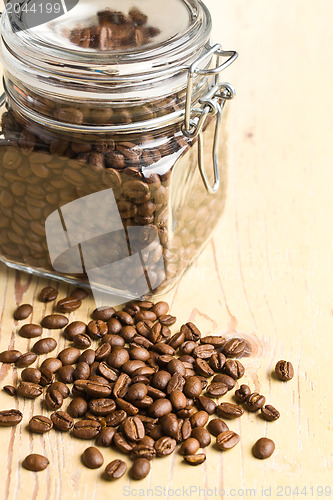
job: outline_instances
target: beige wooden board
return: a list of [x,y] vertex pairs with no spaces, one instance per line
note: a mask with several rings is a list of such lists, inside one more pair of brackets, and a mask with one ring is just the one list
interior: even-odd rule
[[[244,415],[240,420],[231,422],[230,428],[241,434],[241,444],[229,452],[221,453],[211,447],[207,450],[207,461],[200,467],[185,466],[178,455],[154,461],[150,475],[140,483],[129,480],[127,475],[116,483],[108,483],[100,479],[101,471],[86,470],[80,463],[80,455],[88,444],[54,432],[42,437],[30,436],[25,427],[30,417],[41,411],[39,402],[17,401],[0,391],[0,408],[17,407],[24,411],[23,425],[10,429],[0,429],[1,462],[0,467],[0,498],[17,500],[44,499],[156,498],[219,498],[224,488],[225,497],[250,498],[306,497],[289,491],[288,487],[307,488],[307,498],[320,498],[317,488],[332,485],[332,418],[333,411],[330,369],[332,356],[333,298],[332,254],[333,246],[332,215],[333,106],[332,95],[333,2],[329,0],[306,1],[302,0],[237,0],[227,1],[206,0],[213,14],[215,39],[223,42],[225,48],[237,49],[241,55],[234,66],[225,72],[225,78],[237,87],[237,97],[231,104],[229,148],[230,178],[226,211],[212,239],[193,268],[167,297],[178,320],[174,330],[187,320],[195,321],[205,334],[236,331],[251,339],[256,353],[245,361],[247,372],[246,381],[281,411],[280,421],[267,424],[255,415]],[[1,316],[0,351],[14,346],[24,352],[30,343],[16,335],[18,326],[12,318],[13,310],[20,301],[35,303],[33,321],[52,308],[37,302],[36,293],[48,282],[8,270],[1,264],[0,289]],[[276,451],[268,461],[258,461],[251,456],[251,446],[261,436],[270,436],[276,443]],[[19,463],[32,451],[44,454],[51,460],[47,470],[37,474],[23,470]],[[292,360],[296,377],[288,383],[280,383],[270,376],[278,359]],[[0,370],[1,385],[16,383],[20,373],[11,366],[2,366]],[[71,318],[87,319],[95,304],[86,300],[81,311],[72,314]],[[107,448],[104,452],[106,464],[118,454]],[[68,289],[61,284],[59,291],[63,297]],[[64,339],[60,338],[58,348],[66,346]],[[171,490],[163,496],[163,487]]]

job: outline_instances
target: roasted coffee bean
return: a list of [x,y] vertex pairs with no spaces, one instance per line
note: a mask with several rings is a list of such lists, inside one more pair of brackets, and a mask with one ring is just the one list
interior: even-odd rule
[[134,324],[134,320],[131,315],[127,313],[124,311],[117,311],[115,314],[115,316],[120,322],[123,326],[131,326]]
[[224,432],[229,431],[228,425],[222,420],[217,418],[210,420],[207,426],[208,431],[214,436],[218,436],[220,434]]
[[166,414],[171,412],[172,410],[172,405],[170,401],[168,399],[162,398],[163,399],[158,399],[154,401],[148,410],[150,416],[155,418],[159,418]]
[[130,342],[137,334],[137,333],[136,329],[132,326],[126,326],[122,327],[120,332],[119,333],[121,336],[125,341],[126,342]]
[[150,446],[139,444],[135,444],[132,449],[131,452],[131,457],[133,460],[140,457],[150,460],[153,460],[156,456],[156,451],[154,447],[155,446]]
[[279,360],[281,361],[278,361],[275,367],[275,373],[278,378],[283,381],[287,381],[291,380],[294,376],[294,369],[292,363],[283,360]]
[[67,411],[70,416],[74,418],[80,418],[84,416],[88,409],[88,404],[86,400],[84,398],[80,397],[74,397],[67,408]]
[[154,446],[157,456],[166,456],[172,454],[175,449],[177,444],[176,440],[166,436],[159,438],[155,443]]
[[197,374],[208,378],[214,375],[214,371],[209,365],[206,360],[200,358],[196,358],[195,361],[194,367],[195,371]]
[[103,361],[99,363],[98,368],[98,373],[102,376],[109,381],[114,382],[118,381],[119,375],[119,371],[116,369],[111,367],[104,361]]
[[121,478],[125,473],[127,469],[127,466],[125,462],[119,459],[115,459],[106,466],[105,471],[105,477],[112,480]]
[[114,401],[114,400],[106,398],[101,398],[99,399],[92,399],[89,403],[88,405],[89,409],[94,415],[99,416],[106,416],[116,409],[116,405]]
[[129,354],[131,359],[138,359],[145,362],[146,361],[150,358],[150,352],[146,349],[142,347],[134,347],[130,349]]
[[65,316],[58,314],[53,314],[47,316],[43,318],[41,324],[44,328],[51,329],[60,329],[64,327],[68,324],[68,320]]
[[48,338],[42,339],[38,341],[33,345],[32,350],[32,351],[38,355],[47,354],[53,351],[57,346],[57,342],[54,338],[50,337]]
[[23,415],[19,410],[15,409],[10,409],[12,410],[4,410],[0,411],[0,426],[4,426],[7,427],[11,426],[15,426],[22,421]]
[[191,438],[186,439],[181,445],[179,450],[179,454],[184,455],[190,455],[194,454],[198,451],[200,447],[200,442],[196,439],[191,437]]
[[74,421],[72,417],[66,412],[60,410],[55,412],[51,415],[51,419],[53,423],[54,427],[60,431],[65,432],[69,431],[74,425]]
[[74,337],[73,342],[74,347],[78,349],[86,349],[90,347],[92,343],[92,342],[88,334],[84,333],[85,334],[79,334]]
[[165,390],[171,378],[171,374],[165,370],[160,370],[154,374],[151,380],[151,385],[156,388],[160,390]]
[[126,437],[131,441],[139,441],[144,437],[145,433],[145,429],[143,424],[141,420],[134,416],[135,417],[128,417],[124,422],[123,427],[123,431]]
[[192,322],[187,323],[181,327],[181,331],[184,332],[186,341],[191,340],[196,341],[200,340],[201,336],[201,332],[200,331]]
[[224,345],[226,341],[224,337],[222,336],[217,336],[210,335],[203,337],[200,339],[200,343],[203,344],[210,344],[214,346],[216,348],[218,348]]
[[57,302],[57,309],[61,312],[72,312],[80,308],[82,304],[81,300],[75,297],[66,297]]
[[132,450],[134,446],[135,445],[127,440],[126,440],[124,436],[118,432],[117,431],[114,435],[113,439],[113,443],[116,447],[117,448],[124,453],[129,454]]
[[113,427],[104,427],[100,432],[95,441],[96,446],[109,447],[111,446],[113,439],[114,433],[115,435],[116,429]]
[[[197,348],[197,342],[191,341],[185,341],[179,346],[179,350],[182,354],[186,355],[190,355],[193,351],[196,346]],[[192,365],[195,361],[195,358],[191,357],[191,359]]]
[[66,366],[61,366],[57,372],[57,377],[59,381],[65,384],[73,383],[74,381],[74,367],[70,365],[64,365]]
[[167,385],[166,391],[168,395],[172,393],[175,390],[182,390],[185,386],[186,383],[184,377],[178,373],[174,373],[171,378]]
[[180,421],[174,413],[169,413],[161,417],[159,420],[163,434],[164,435],[178,439],[179,437],[179,431]]
[[121,373],[117,379],[113,388],[113,395],[118,398],[120,398],[124,397],[127,392],[129,386],[131,382],[131,380],[129,376],[125,373]]
[[187,397],[194,398],[199,397],[202,391],[202,387],[201,380],[196,376],[191,376],[186,379],[184,387],[184,393]]
[[113,334],[109,334],[109,333],[105,335],[102,340],[102,341],[105,345],[106,343],[110,345],[110,347],[124,347],[125,343],[125,340],[119,335]]
[[58,295],[58,291],[52,287],[44,287],[40,293],[40,300],[43,302],[50,302],[56,300]]
[[93,319],[98,320],[102,320],[100,321],[106,322],[110,319],[112,318],[116,311],[115,310],[113,307],[103,307],[101,308],[95,309],[92,314]]
[[200,407],[210,415],[212,415],[215,411],[217,404],[211,399],[207,397],[203,396],[199,396],[197,399],[197,403],[198,402]]
[[67,365],[71,365],[78,362],[79,359],[81,354],[79,349],[72,347],[68,347],[70,348],[66,348],[59,352],[58,357],[64,366]]
[[117,427],[123,422],[124,422],[127,417],[126,411],[122,410],[113,410],[105,419],[105,423],[106,421],[107,426],[113,427]]
[[148,320],[149,321],[155,322],[157,318],[157,315],[151,310],[143,310],[138,312],[137,312],[134,317],[135,322],[146,321]]
[[34,399],[40,396],[43,392],[43,388],[39,385],[34,383],[28,382],[21,382],[18,387],[17,390],[17,395],[23,397],[29,398],[30,399]]
[[155,441],[162,437],[163,437],[164,433],[162,431],[161,425],[159,424],[153,424],[149,432],[149,436],[155,440]]
[[108,333],[109,330],[107,325],[104,321],[98,320],[93,320],[88,323],[87,328],[87,333],[94,339],[99,339],[101,338]]
[[52,390],[48,390],[46,394],[44,399],[45,403],[50,410],[56,410],[60,408],[62,406],[63,402],[63,398],[60,392],[55,389],[50,389]]
[[186,371],[184,364],[180,361],[177,359],[175,358],[168,362],[167,367],[167,371],[168,371],[172,374],[178,373],[179,375],[184,376]]
[[53,389],[58,391],[63,397],[65,399],[69,396],[70,392],[69,388],[68,387],[65,383],[59,382],[54,382],[50,385],[49,390]]
[[30,454],[23,460],[22,465],[26,470],[37,472],[45,470],[49,464],[49,460],[45,457],[41,455],[37,454]]
[[241,339],[237,338],[234,338],[229,340],[224,344],[223,349],[223,353],[228,357],[237,357],[241,355],[245,350],[247,345],[245,341]]
[[104,342],[96,349],[95,354],[95,359],[100,362],[106,359],[108,359],[107,358],[111,352],[111,347],[110,343],[102,341]]
[[207,387],[206,394],[212,397],[217,398],[222,396],[228,392],[228,386],[222,382],[213,382]]
[[127,350],[122,348],[117,348],[112,351],[110,355],[108,356],[107,361],[110,366],[114,368],[119,368],[123,365],[128,361],[129,361],[129,354]]
[[95,447],[89,447],[83,452],[82,457],[82,461],[86,467],[90,468],[91,469],[96,469],[102,466],[104,462],[104,460],[103,456],[99,450]]
[[16,350],[8,350],[0,353],[0,362],[5,363],[14,363],[19,359],[22,354],[20,351]]
[[245,406],[247,410],[251,412],[255,412],[262,408],[264,405],[266,400],[265,397],[257,393],[252,393],[246,398],[245,402]]
[[159,315],[159,322],[164,326],[170,326],[174,324],[177,320],[177,318],[169,314]]
[[37,354],[36,354],[33,352],[28,352],[23,354],[17,359],[16,364],[16,366],[19,368],[24,368],[29,366],[34,363],[37,359]]
[[82,301],[84,299],[89,295],[87,291],[84,288],[78,287],[76,288],[75,288],[71,294],[71,297],[73,297]]
[[216,382],[222,383],[226,385],[228,389],[228,391],[234,388],[236,384],[235,380],[231,377],[225,374],[222,374],[222,373],[215,376],[214,377],[212,381],[213,382],[215,383]]
[[54,376],[50,369],[49,369],[44,366],[45,367],[41,367],[41,372],[40,385],[44,387],[51,384],[53,382],[54,378]]
[[43,434],[51,430],[53,426],[53,424],[51,420],[47,417],[42,415],[35,415],[30,419],[29,424],[29,431],[34,433]]
[[148,389],[146,385],[142,383],[137,383],[130,386],[126,394],[127,399],[131,402],[133,402],[137,400],[141,400],[147,395]]
[[179,410],[185,408],[187,405],[187,400],[185,394],[180,390],[175,389],[177,390],[172,391],[170,395],[170,400],[172,405],[175,410]]
[[43,331],[42,327],[40,325],[32,324],[25,324],[20,328],[19,332],[18,332],[21,337],[26,338],[34,338],[38,337],[42,335]]
[[225,364],[226,360],[226,358],[223,353],[217,352],[218,353],[213,353],[209,361],[209,366],[216,372],[221,371],[223,368]]
[[87,328],[86,324],[80,321],[75,321],[71,323],[65,328],[64,333],[65,337],[69,340],[74,340],[75,336],[81,334],[85,334]]
[[113,334],[119,334],[122,329],[122,325],[120,321],[117,318],[113,317],[111,319],[107,321],[108,333]]
[[85,392],[89,397],[94,398],[108,398],[111,394],[112,391],[110,385],[103,384],[99,382],[91,381],[87,381],[84,388]]
[[16,387],[9,385],[7,385],[3,387],[3,390],[9,395],[13,397],[17,396],[16,395]]
[[203,427],[208,421],[209,416],[208,413],[202,410],[195,413],[191,416],[190,421],[192,428],[199,427]]
[[247,398],[251,393],[249,386],[242,384],[239,389],[238,388],[235,392],[235,397],[236,401],[240,403],[244,403]]
[[150,471],[150,462],[148,459],[144,458],[136,458],[134,462],[130,471],[130,474],[133,479],[138,480],[144,479],[149,473]]
[[14,319],[17,320],[22,320],[26,319],[31,315],[33,311],[33,307],[29,304],[23,304],[19,306],[14,313]]
[[280,416],[280,414],[278,410],[271,405],[266,405],[266,406],[261,408],[261,417],[268,421],[273,421],[277,420]]
[[184,459],[188,464],[193,465],[199,465],[203,463],[206,459],[206,455],[203,453],[198,453],[200,454],[186,455],[185,454]]
[[268,438],[263,437],[265,438],[260,438],[254,445],[252,449],[253,456],[256,458],[261,459],[266,459],[270,457],[273,453],[275,449],[275,442]]
[[211,437],[209,432],[205,429],[202,427],[196,427],[192,430],[191,437],[192,437],[198,440],[201,448],[204,448],[210,445],[211,441]]
[[39,384],[41,379],[41,371],[35,368],[25,368],[21,373],[21,377],[23,381],[27,382],[31,382],[37,384]]
[[145,337],[147,337],[149,336],[154,325],[153,322],[149,321],[150,320],[147,320],[143,321],[139,321],[136,325],[137,332],[141,335]]
[[198,346],[192,351],[192,354],[195,358],[208,359],[214,354],[216,354],[216,351],[213,345],[207,344],[202,344]]
[[238,444],[240,440],[240,438],[238,434],[232,431],[228,430],[228,431],[221,432],[216,438],[216,443],[219,449],[224,450],[228,450],[232,448]]
[[118,409],[123,410],[127,413],[127,415],[133,416],[137,414],[139,411],[138,407],[125,400],[121,398],[116,398],[116,402],[115,400]]
[[221,403],[217,406],[216,411],[217,415],[225,418],[232,419],[237,418],[243,415],[244,411],[241,407],[232,403],[226,403],[228,402],[224,403]]
[[244,367],[238,360],[228,359],[225,363],[223,368],[223,372],[236,380],[240,378],[244,375],[245,371]]
[[79,361],[86,362],[90,366],[94,363],[96,356],[96,354],[94,350],[92,349],[86,349],[80,356]]
[[92,420],[80,420],[74,424],[73,430],[72,432],[73,436],[82,439],[92,439],[96,437],[99,433],[101,429],[101,425],[99,422]]
[[73,374],[75,380],[80,379],[88,379],[90,375],[90,367],[87,363],[83,362],[78,362],[74,371]]

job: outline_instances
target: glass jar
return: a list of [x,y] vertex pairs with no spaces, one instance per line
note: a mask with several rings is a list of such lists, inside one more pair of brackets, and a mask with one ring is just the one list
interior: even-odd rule
[[226,195],[227,169],[225,111],[234,91],[231,85],[221,82],[221,73],[237,56],[236,52],[222,50],[220,45],[210,45],[211,17],[206,7],[198,0],[170,0],[164,3],[153,0],[92,1],[81,0],[61,16],[54,10],[47,22],[31,17],[29,9],[37,0],[28,0],[26,11],[14,17],[12,0],[2,16],[2,55],[5,91],[0,142],[0,259],[12,267],[82,285],[88,284],[95,290],[110,291],[124,298],[146,297],[170,289],[198,256],[223,211]]

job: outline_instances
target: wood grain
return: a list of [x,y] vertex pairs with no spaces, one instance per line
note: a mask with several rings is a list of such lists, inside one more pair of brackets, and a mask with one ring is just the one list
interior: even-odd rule
[[[195,322],[204,333],[241,332],[255,347],[254,355],[245,361],[247,372],[246,381],[281,411],[280,421],[267,424],[255,415],[246,415],[229,426],[241,435],[241,444],[229,452],[221,453],[211,447],[207,450],[207,462],[198,468],[185,467],[178,455],[154,461],[150,475],[140,483],[129,480],[127,475],[116,483],[108,483],[100,479],[101,472],[85,469],[80,462],[80,455],[88,444],[54,432],[41,437],[30,436],[25,427],[32,414],[41,412],[40,403],[12,399],[1,390],[0,408],[18,407],[24,412],[23,424],[11,430],[0,428],[1,462],[0,497],[5,500],[122,498],[143,490],[140,498],[155,498],[157,488],[185,489],[195,499],[220,498],[220,489],[225,489],[225,497],[248,498],[254,488],[256,498],[263,498],[262,488],[271,488],[270,498],[278,498],[277,486],[307,488],[308,497],[319,497],[316,486],[329,486],[332,476],[332,397],[329,388],[332,351],[333,295],[332,258],[333,242],[332,219],[333,152],[332,131],[333,102],[331,96],[333,84],[332,59],[333,33],[331,26],[333,3],[329,0],[311,2],[282,0],[269,2],[262,0],[222,2],[207,0],[215,24],[215,39],[223,42],[225,48],[238,49],[240,58],[224,77],[236,86],[238,97],[232,102],[229,145],[230,181],[226,211],[213,237],[197,262],[180,283],[167,297],[178,320],[174,329],[189,319]],[[33,321],[52,309],[37,301],[37,293],[48,282],[9,270],[0,265],[0,351],[14,346],[25,352],[30,342],[17,336],[18,324],[11,318],[16,305],[22,301],[34,304]],[[268,436],[276,441],[276,451],[268,461],[258,461],[251,456],[252,444],[261,436]],[[19,463],[32,451],[47,455],[51,462],[46,471],[36,474],[23,470]],[[270,375],[278,359],[289,359],[295,366],[295,379],[285,384],[277,381]],[[1,385],[16,383],[19,373],[14,367],[3,365],[0,369]],[[81,310],[70,317],[87,319],[94,304],[87,301]],[[118,455],[112,450],[103,450],[106,464]],[[65,285],[58,285],[61,296],[67,292]],[[166,498],[186,496],[173,491]],[[59,338],[59,351],[65,344],[64,338]],[[295,492],[288,498],[299,498]]]

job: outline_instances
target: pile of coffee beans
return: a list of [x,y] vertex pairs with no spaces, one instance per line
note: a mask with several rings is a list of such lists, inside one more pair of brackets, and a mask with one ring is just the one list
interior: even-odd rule
[[[31,352],[23,353],[13,349],[0,353],[0,362],[14,363],[23,370],[17,387],[5,385],[4,389],[9,395],[28,399],[44,398],[44,405],[51,415],[36,415],[31,418],[28,428],[31,433],[43,434],[55,429],[60,432],[70,432],[71,436],[83,440],[95,440],[95,445],[85,449],[82,455],[82,463],[93,470],[103,466],[104,458],[99,448],[113,446],[119,453],[129,455],[133,462],[129,473],[133,479],[142,479],[149,474],[151,460],[172,454],[177,447],[185,462],[193,466],[203,463],[206,458],[204,450],[210,445],[213,435],[218,449],[225,451],[234,447],[240,442],[240,436],[229,428],[225,421],[241,417],[245,411],[261,413],[261,417],[268,421],[278,420],[280,413],[271,405],[267,405],[264,396],[254,392],[245,384],[238,385],[246,370],[238,358],[250,354],[249,344],[241,338],[226,339],[222,336],[204,336],[192,322],[185,323],[175,334],[170,330],[177,320],[169,311],[169,305],[165,302],[136,301],[128,303],[120,310],[109,307],[93,310],[91,321],[87,324],[81,321],[70,322],[63,313],[78,309],[87,294],[83,289],[75,289],[70,296],[57,301],[54,313],[43,318],[40,325],[25,324],[19,328],[19,335],[23,330],[25,338],[41,337],[44,328],[61,330],[70,344],[56,355],[45,358],[38,367],[31,367],[41,354],[50,354],[57,348],[57,341],[51,337],[38,340],[33,346]],[[127,471],[127,463],[119,458],[108,464],[103,474],[104,479],[118,479]],[[253,455],[261,459],[270,457],[276,447],[271,439],[261,438],[253,447]],[[23,415],[18,409],[0,411],[0,426],[15,426],[22,421]],[[21,464],[29,470],[43,471],[49,463],[46,457],[32,453]],[[293,372],[291,362],[279,361],[275,372],[290,380]],[[57,299],[57,292],[49,286],[41,291],[40,299],[46,303]],[[22,305],[13,314],[19,322],[32,312],[32,306]],[[235,388],[233,404],[220,399]]]
[[159,29],[155,27],[147,25],[148,17],[136,7],[132,7],[127,15],[118,11],[106,9],[97,13],[99,24],[90,26],[74,28],[70,33],[69,38],[72,43],[84,49],[113,50],[144,46],[160,33]]

